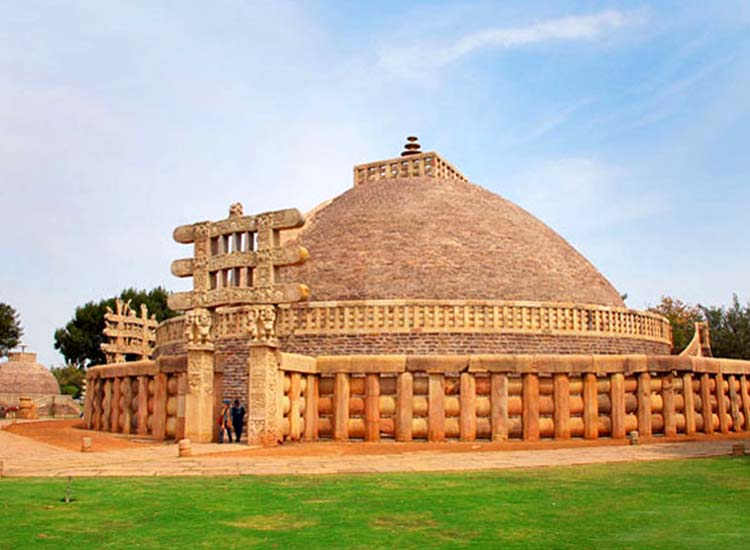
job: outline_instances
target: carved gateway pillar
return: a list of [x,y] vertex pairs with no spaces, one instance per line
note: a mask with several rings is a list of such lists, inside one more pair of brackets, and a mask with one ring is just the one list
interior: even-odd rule
[[256,218],[257,252],[253,283],[258,292],[255,301],[264,305],[255,305],[249,309],[250,348],[248,362],[248,420],[247,431],[249,444],[271,446],[282,440],[281,424],[283,413],[279,402],[283,392],[279,368],[280,358],[275,329],[277,313],[277,304],[294,302],[307,299],[310,290],[303,284],[277,284],[275,280],[277,266],[305,262],[308,256],[307,250],[297,245],[280,246],[280,230],[301,227],[305,221],[297,210],[261,214]]
[[280,360],[274,326],[276,317],[276,308],[274,305],[254,306],[248,311],[251,337],[248,364],[248,408],[247,435],[249,444],[268,446],[276,444],[282,437],[280,422],[282,414],[279,404],[279,397],[283,390],[281,386],[279,366]]
[[[194,242],[194,258],[190,260],[190,272],[193,276],[193,291],[189,293],[190,300],[184,304],[179,303],[179,293],[169,297],[169,305],[174,309],[187,309],[185,316],[185,338],[188,356],[187,375],[187,389],[184,402],[184,437],[197,442],[209,442],[213,439],[214,393],[213,382],[214,360],[214,349],[211,331],[212,313],[207,307],[207,295],[211,288],[210,274],[207,269],[211,252],[211,234],[212,224],[208,222],[201,222],[189,226],[189,232],[183,227],[178,227],[175,231],[175,239],[179,242]],[[175,265],[185,260],[177,260],[172,267],[173,272],[177,274]]]
[[185,430],[184,437],[196,442],[210,442],[213,438],[214,412],[214,346],[212,342],[211,333],[212,316],[209,310],[202,308],[196,308],[186,313],[185,328],[188,354],[187,371],[187,392],[185,396]]
[[274,445],[281,437],[279,401],[282,389],[279,380],[279,356],[275,334],[276,305],[307,299],[309,291],[305,285],[276,283],[275,274],[279,267],[304,262],[307,258],[307,250],[297,245],[281,245],[280,231],[302,226],[305,220],[297,209],[291,209],[266,213],[255,216],[243,216],[241,204],[231,205],[229,218],[215,222],[203,222],[176,228],[173,236],[178,243],[195,243],[195,258],[176,260],[172,265],[172,273],[179,277],[193,276],[194,291],[175,293],[168,298],[171,309],[186,311],[186,337],[188,344],[188,395],[185,403],[186,437],[200,441],[210,440],[214,419],[212,316],[218,306],[247,305],[249,335],[248,440],[250,444]]

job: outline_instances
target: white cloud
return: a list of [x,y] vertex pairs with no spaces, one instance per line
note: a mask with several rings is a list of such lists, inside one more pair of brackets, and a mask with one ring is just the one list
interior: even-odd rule
[[[300,8],[275,2],[263,9],[241,6],[238,13],[219,10],[201,18],[190,12],[166,25],[167,13],[152,17],[149,10],[121,6],[121,11],[84,6],[85,19],[57,18],[45,11],[36,26],[15,28],[0,20],[0,33],[9,44],[0,57],[0,161],[0,232],[5,262],[0,278],[0,300],[18,309],[25,329],[24,341],[48,364],[63,360],[52,348],[52,333],[69,319],[76,305],[113,295],[129,285],[147,289],[161,283],[172,289],[185,288],[187,282],[169,275],[170,261],[190,253],[172,240],[172,229],[179,224],[223,217],[230,202],[243,201],[247,213],[297,205],[303,210],[351,186],[351,164],[369,149],[366,135],[341,112],[343,91],[331,89],[328,81],[340,81],[337,67],[327,67],[320,59],[321,37],[315,24]],[[26,33],[38,38],[27,45]],[[129,33],[130,26],[139,26],[139,33]],[[98,48],[83,48],[93,42]]]
[[418,44],[406,47],[385,48],[381,51],[377,64],[379,68],[400,77],[422,77],[427,73],[478,51],[486,49],[507,49],[544,42],[557,41],[591,40],[607,36],[614,31],[627,27],[643,24],[647,14],[642,10],[627,12],[609,10],[593,14],[569,16],[551,19],[523,27],[499,28],[491,28],[469,33],[448,45]]
[[[170,239],[175,225],[224,216],[230,202],[243,201],[246,213],[291,206],[305,210],[351,186],[351,165],[398,154],[402,136],[414,132],[480,182],[499,174],[523,187],[496,188],[561,232],[608,274],[649,263],[633,252],[626,262],[612,234],[650,222],[679,196],[663,186],[676,167],[694,171],[696,152],[708,141],[719,139],[747,113],[747,62],[707,111],[686,110],[695,124],[676,139],[668,139],[663,172],[646,163],[659,143],[645,142],[649,156],[624,150],[601,154],[628,159],[613,167],[591,158],[603,145],[586,131],[585,121],[605,103],[595,87],[586,87],[585,97],[577,101],[579,88],[565,85],[504,90],[487,81],[497,67],[480,67],[476,77],[438,83],[439,69],[485,52],[500,53],[536,45],[584,44],[587,50],[629,35],[649,14],[638,10],[607,11],[498,26],[492,22],[531,13],[535,8],[476,7],[412,8],[389,15],[334,22],[299,4],[280,1],[259,5],[244,3],[216,10],[149,8],[133,4],[66,3],[64,7],[39,10],[19,3],[0,19],[0,74],[0,202],[5,212],[0,222],[5,262],[0,279],[0,300],[17,306],[27,330],[25,338],[45,363],[61,361],[51,347],[53,329],[63,325],[78,303],[111,295],[126,286],[184,288],[189,282],[171,277],[168,264],[190,252]],[[654,78],[625,98],[631,103],[645,96],[658,96],[653,107],[668,107],[714,80],[713,71],[686,79],[685,60],[678,59],[665,75],[646,51],[633,51],[633,76],[643,64]],[[563,143],[534,143],[539,137],[574,124],[578,131]],[[623,289],[636,296],[644,268],[629,278],[622,274]],[[650,105],[606,122],[607,127],[647,114]],[[522,127],[510,144],[538,146],[509,151],[499,137]],[[663,262],[664,230],[649,259]],[[588,78],[571,56],[571,78]],[[525,155],[556,159],[525,163]],[[683,57],[704,49],[699,41]],[[373,52],[376,43],[397,45]],[[517,174],[503,172],[523,163]],[[650,190],[661,184],[663,196]],[[736,265],[723,256],[721,265]]]

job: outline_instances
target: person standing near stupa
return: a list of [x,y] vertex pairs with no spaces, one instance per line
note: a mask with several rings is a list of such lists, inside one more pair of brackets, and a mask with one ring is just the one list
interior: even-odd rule
[[230,401],[228,399],[223,402],[218,421],[220,429],[219,430],[219,443],[223,443],[225,433],[226,434],[227,440],[230,444],[232,441],[232,417],[230,405]]
[[239,400],[235,398],[231,411],[232,423],[234,428],[235,434],[235,442],[240,443],[244,425],[245,409],[241,404]]

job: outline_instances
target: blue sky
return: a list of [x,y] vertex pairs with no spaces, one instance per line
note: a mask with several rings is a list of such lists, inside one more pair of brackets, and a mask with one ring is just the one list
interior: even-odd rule
[[25,328],[25,340],[47,365],[63,362],[52,346],[54,329],[65,324],[78,304],[111,296],[126,287],[184,289],[186,283],[170,276],[169,263],[187,252],[170,238],[175,225],[223,217],[230,202],[242,201],[247,213],[292,206],[305,210],[350,188],[352,165],[398,155],[405,135],[418,134],[425,149],[436,149],[475,182],[520,204],[557,230],[595,264],[635,308],[645,308],[666,293],[694,303],[727,304],[733,292],[750,299],[749,215],[750,211],[750,2],[280,2],[23,2],[0,0],[0,241],[2,245],[0,300],[17,307]]

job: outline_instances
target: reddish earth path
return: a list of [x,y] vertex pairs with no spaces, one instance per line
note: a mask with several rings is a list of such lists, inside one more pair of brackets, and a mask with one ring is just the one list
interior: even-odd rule
[[[311,474],[416,471],[458,471],[635,461],[681,459],[729,454],[733,443],[743,442],[750,447],[750,441],[744,433],[730,440],[700,437],[692,441],[649,443],[636,446],[625,446],[607,442],[593,443],[575,440],[564,445],[554,442],[526,443],[402,443],[386,442],[377,444],[328,442],[290,444],[268,449],[226,444],[193,444],[194,457],[177,459],[177,446],[174,442],[160,443],[128,436],[82,430],[77,421],[54,420],[0,425],[0,465],[5,476],[99,476],[204,475]],[[81,439],[84,435],[92,437],[94,453],[80,453]]]
[[146,439],[126,438],[119,435],[102,432],[87,431],[82,428],[82,422],[77,419],[68,419],[64,420],[45,420],[34,422],[15,423],[7,426],[5,430],[46,444],[74,451],[81,451],[82,436],[90,436],[96,449],[104,451],[134,448],[141,448],[145,445],[154,445],[155,443]]

